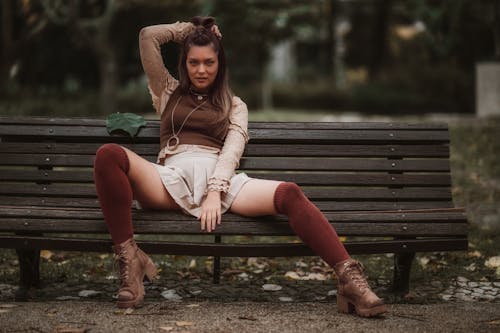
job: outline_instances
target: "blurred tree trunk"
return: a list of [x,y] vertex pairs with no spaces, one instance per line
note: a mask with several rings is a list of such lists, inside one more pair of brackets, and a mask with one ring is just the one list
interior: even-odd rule
[[[8,83],[11,74],[10,72],[12,67],[15,62],[18,55],[30,40],[44,30],[48,22],[45,18],[35,12],[30,12],[31,8],[31,3],[26,3],[23,10],[15,0],[2,0],[0,5],[1,13],[1,38],[0,69],[0,87],[4,87]],[[22,17],[26,22],[23,29],[16,33],[14,30],[14,21],[16,17]]]
[[1,1],[2,23],[2,47],[0,71],[0,86],[3,87],[8,78],[9,74],[9,69],[11,61],[11,55],[13,43],[13,19],[12,2],[9,0]]
[[[116,53],[114,49],[110,44],[106,38],[103,40],[96,40],[92,46],[93,49],[98,59],[100,78],[100,102],[101,110],[106,113],[111,113],[116,111],[116,99],[118,83],[118,70]],[[106,36],[102,36],[102,37],[107,37],[107,33]]]
[[388,45],[388,41],[389,23],[392,4],[392,0],[378,0],[374,1],[375,9],[375,26],[373,31],[372,46],[371,44],[372,56],[369,65],[369,76],[371,80],[376,79],[382,68],[387,62],[388,52],[387,53]]
[[500,0],[496,0],[494,8],[494,13],[493,30],[495,45],[495,57],[496,61],[500,61]]
[[335,0],[331,0],[325,3],[326,20],[328,27],[327,31],[328,37],[328,51],[331,61],[331,77],[334,82],[335,79],[336,62],[335,51],[335,42],[336,44],[335,35],[335,12],[336,14]]
[[[82,0],[73,0],[63,3],[59,1],[47,0],[41,0],[47,15],[52,22],[61,25],[65,25],[71,28],[77,38],[77,43],[82,43],[91,49],[96,56],[100,75],[100,104],[101,112],[106,113],[111,113],[116,111],[116,101],[118,77],[118,69],[116,52],[111,42],[111,33],[110,28],[113,17],[116,13],[116,4],[115,0],[109,0],[103,1],[104,5],[99,16],[87,17],[81,14]],[[97,5],[93,0],[83,4],[89,6]]]

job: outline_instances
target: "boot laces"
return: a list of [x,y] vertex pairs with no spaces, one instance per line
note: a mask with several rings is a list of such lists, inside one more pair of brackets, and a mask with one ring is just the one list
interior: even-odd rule
[[126,250],[122,250],[117,254],[115,254],[115,269],[118,264],[119,278],[122,286],[127,285],[127,283],[129,275],[129,259]]
[[360,262],[356,261],[351,263],[346,267],[345,271],[350,280],[352,280],[356,286],[360,288],[361,292],[362,291],[366,289],[370,289],[364,273],[364,268],[363,266]]

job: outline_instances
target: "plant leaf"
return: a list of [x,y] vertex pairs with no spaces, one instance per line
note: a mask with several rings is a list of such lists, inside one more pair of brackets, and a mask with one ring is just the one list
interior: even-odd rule
[[113,132],[124,133],[128,134],[132,138],[136,136],[138,132],[141,127],[146,126],[146,122],[142,116],[132,113],[121,113],[117,112],[119,113],[114,113],[108,116],[106,120],[106,124],[108,133],[112,134]]

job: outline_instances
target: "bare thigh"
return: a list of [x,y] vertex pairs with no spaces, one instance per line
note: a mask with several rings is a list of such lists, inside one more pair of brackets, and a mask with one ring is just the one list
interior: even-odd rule
[[246,216],[276,215],[277,213],[274,206],[274,194],[278,185],[282,182],[278,181],[257,179],[253,179],[244,184],[234,200],[230,209],[231,212],[241,215]]
[[170,195],[163,185],[161,178],[154,166],[147,160],[130,150],[124,147],[121,147],[126,151],[129,161],[129,170],[128,175],[132,188],[134,198],[140,202],[144,209],[156,209],[160,210],[167,209],[180,209],[180,208]]

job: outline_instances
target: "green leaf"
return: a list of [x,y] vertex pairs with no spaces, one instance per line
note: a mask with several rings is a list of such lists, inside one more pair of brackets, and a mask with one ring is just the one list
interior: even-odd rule
[[108,116],[106,120],[106,124],[108,133],[111,134],[114,132],[122,133],[126,133],[132,138],[136,136],[139,130],[142,126],[146,126],[146,122],[142,116],[132,113],[121,113],[117,112],[119,113],[114,113]]

